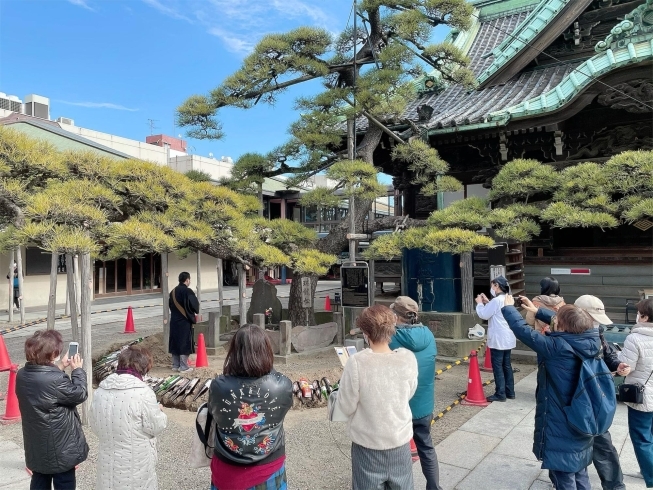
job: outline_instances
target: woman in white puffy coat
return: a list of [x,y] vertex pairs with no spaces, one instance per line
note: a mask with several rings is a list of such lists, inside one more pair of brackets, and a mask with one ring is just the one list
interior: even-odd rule
[[629,433],[638,463],[647,488],[653,488],[653,297],[639,302],[636,306],[638,311],[637,322],[625,340],[623,349],[618,355],[619,361],[628,364],[631,373],[626,377],[625,383],[638,383],[644,386],[643,404],[628,403],[628,417]]
[[130,346],[120,354],[116,373],[111,375],[101,382],[95,393],[91,409],[90,425],[99,440],[99,449],[95,490],[157,490],[156,464],[157,460],[156,436],[166,428],[167,418],[161,409],[151,388],[142,381],[142,377],[150,370],[152,358],[148,350]]

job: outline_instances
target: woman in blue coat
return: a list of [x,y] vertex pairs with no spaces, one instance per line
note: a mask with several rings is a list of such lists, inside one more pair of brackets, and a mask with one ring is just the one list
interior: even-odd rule
[[582,435],[569,425],[562,407],[551,384],[552,379],[562,399],[569,403],[578,384],[581,362],[578,356],[589,359],[597,356],[602,350],[598,330],[594,329],[592,319],[586,312],[572,305],[567,305],[561,308],[551,326],[551,334],[543,335],[530,327],[515,308],[512,296],[507,296],[502,311],[509,326],[517,338],[537,353],[538,361],[535,425],[533,451],[538,460],[542,461],[542,468],[550,470],[550,476],[557,490],[591,490],[587,468],[592,461],[593,437]]

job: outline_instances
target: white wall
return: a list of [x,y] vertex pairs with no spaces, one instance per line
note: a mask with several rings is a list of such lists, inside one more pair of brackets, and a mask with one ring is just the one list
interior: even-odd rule
[[[191,276],[191,288],[196,292],[197,279],[196,254],[192,254],[184,259],[179,259],[173,252],[169,256],[169,273],[168,282],[170,290],[178,284],[178,277],[181,272],[188,272]],[[217,274],[217,259],[204,254],[201,254],[201,260],[202,290],[216,290],[218,287]]]
[[171,156],[169,163],[169,167],[181,173],[185,173],[191,170],[201,171],[210,175],[212,180],[218,180],[222,178],[230,176],[233,164],[226,161],[210,158],[203,157],[196,155],[184,155],[180,156]]

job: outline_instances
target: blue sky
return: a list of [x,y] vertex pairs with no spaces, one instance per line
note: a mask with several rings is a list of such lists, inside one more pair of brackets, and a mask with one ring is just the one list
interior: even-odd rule
[[[79,126],[143,141],[150,132],[148,119],[156,120],[154,133],[183,134],[183,129],[174,127],[174,110],[185,98],[196,93],[206,93],[236,69],[253,44],[265,33],[284,31],[300,25],[319,25],[337,33],[347,24],[351,0],[0,0],[0,91],[23,98],[31,92],[51,98],[51,118],[70,117]],[[281,97],[275,107],[261,106],[247,111],[232,109],[220,111],[226,138],[215,142],[188,140],[191,151],[207,157],[210,151],[217,157],[224,155],[235,158],[248,151],[266,152],[287,139],[287,126],[296,119],[292,101],[299,95],[305,95],[319,89],[319,82],[290,91]]]

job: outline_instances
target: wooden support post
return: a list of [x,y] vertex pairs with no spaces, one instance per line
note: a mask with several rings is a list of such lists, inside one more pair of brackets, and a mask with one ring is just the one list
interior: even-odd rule
[[81,254],[81,282],[82,286],[81,295],[81,356],[85,363],[83,367],[86,375],[88,395],[87,399],[82,405],[82,425],[88,425],[93,396],[92,373],[93,372],[92,365],[91,313],[92,291],[91,262],[89,251]]
[[14,264],[15,260],[15,251],[11,249],[9,258],[8,289],[8,316],[9,322],[13,322],[14,294],[14,272],[15,268]]
[[239,299],[239,323],[241,327],[247,323],[246,318],[247,309],[246,306],[246,281],[245,272],[244,268],[242,264],[237,264],[238,278],[238,283],[239,291],[238,289]]
[[58,253],[53,252],[51,256],[51,266],[49,290],[49,295],[47,315],[47,330],[53,330],[55,325],[56,307],[56,294],[58,270]]
[[256,313],[254,314],[253,315],[253,323],[260,327],[263,330],[265,330],[265,314]]
[[19,300],[20,320],[21,324],[25,324],[25,307],[23,299],[24,295],[24,277],[23,270],[22,251],[20,245],[16,249],[16,266],[18,270],[18,288]]
[[164,350],[167,352],[169,343],[170,327],[169,320],[170,322],[169,297],[170,292],[169,289],[168,278],[169,274],[168,269],[168,252],[161,253],[161,282],[163,305],[163,330],[164,334],[163,343]]
[[196,260],[197,258],[196,269],[197,267],[196,278],[196,296],[200,305],[199,308],[198,314],[201,314],[201,297],[202,293],[201,278],[201,252],[198,250],[196,254],[197,255]]
[[291,342],[291,335],[292,325],[290,321],[284,320],[280,322],[280,332],[279,353],[283,356],[287,356],[291,354],[292,345]]
[[77,298],[74,264],[73,256],[70,254],[66,254],[67,285],[67,292],[69,308],[69,313],[71,320],[71,328],[73,341],[79,342],[78,307],[76,298]]
[[76,301],[78,316],[81,314],[80,306],[81,304],[81,275],[80,270],[79,255],[74,255],[73,259],[74,271],[75,285],[76,297]]
[[472,314],[475,310],[474,305],[473,288],[474,284],[472,256],[471,252],[465,252],[461,254],[461,265],[462,309],[463,313],[468,314]]
[[217,268],[218,290],[218,299],[220,315],[223,315],[222,311],[224,306],[224,298],[223,294],[224,290],[223,259],[217,259]]

